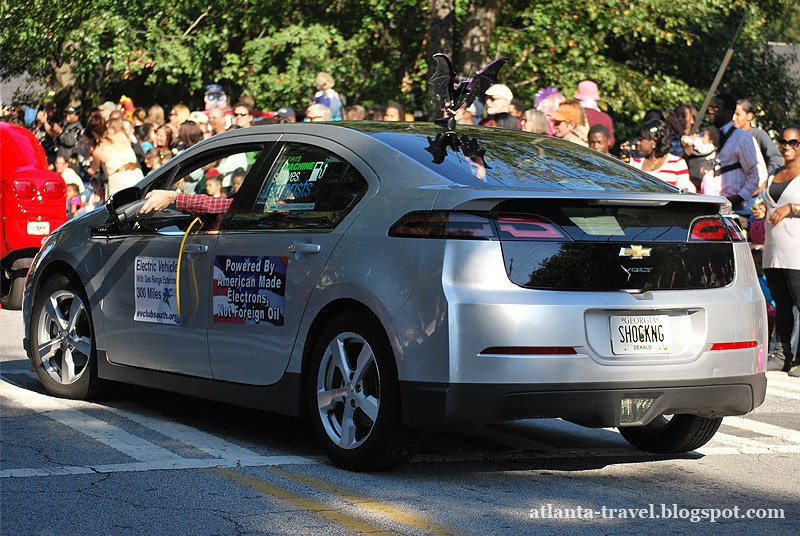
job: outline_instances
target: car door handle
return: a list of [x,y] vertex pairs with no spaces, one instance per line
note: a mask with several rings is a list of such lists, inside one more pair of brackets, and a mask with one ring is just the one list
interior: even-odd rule
[[183,251],[186,253],[206,253],[208,250],[208,246],[199,244],[185,244]]
[[307,243],[294,243],[289,246],[289,252],[296,253],[315,254],[321,252],[321,247],[319,244]]

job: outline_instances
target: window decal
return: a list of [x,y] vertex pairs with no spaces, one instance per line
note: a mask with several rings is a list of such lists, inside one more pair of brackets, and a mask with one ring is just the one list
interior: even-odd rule
[[134,276],[135,302],[134,321],[138,321],[169,324],[178,324],[176,294],[177,258],[172,258],[136,256]]
[[284,325],[285,309],[285,289],[288,257],[268,256],[216,256],[214,261],[213,284],[213,322],[280,326]]

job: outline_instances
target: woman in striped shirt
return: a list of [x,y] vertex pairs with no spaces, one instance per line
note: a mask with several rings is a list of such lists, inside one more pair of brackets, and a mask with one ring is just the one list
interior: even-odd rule
[[638,152],[640,156],[631,158],[630,164],[684,190],[691,192],[696,192],[696,188],[690,179],[688,168],[685,160],[681,157],[670,154],[671,144],[671,131],[667,124],[660,120],[653,120],[640,125],[636,132],[637,139],[636,144]]

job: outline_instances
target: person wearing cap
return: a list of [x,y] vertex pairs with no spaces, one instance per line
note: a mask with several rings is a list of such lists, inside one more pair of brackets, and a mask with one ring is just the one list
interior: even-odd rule
[[65,113],[65,124],[61,132],[56,139],[56,156],[61,156],[68,162],[72,156],[73,151],[80,139],[83,127],[79,119],[78,111],[75,107],[69,106]]
[[579,100],[590,126],[591,127],[597,124],[603,125],[608,131],[609,135],[609,143],[613,148],[614,142],[614,134],[613,121],[609,115],[599,109],[597,103],[600,99],[598,85],[594,82],[590,80],[584,80],[578,84],[578,90],[574,95],[575,99]]
[[217,108],[224,110],[228,108],[226,93],[220,84],[212,84],[207,86],[204,98],[205,106],[205,110],[208,111]]
[[116,108],[116,104],[111,101],[106,101],[98,106],[98,111],[99,110],[104,121],[108,121],[110,119],[110,115]]
[[587,139],[588,133],[588,129],[584,126],[579,108],[580,104],[565,102],[559,105],[557,110],[550,116],[553,121],[554,136],[588,147],[588,143]]
[[278,118],[283,119],[290,123],[296,123],[296,115],[293,109],[288,107],[282,107],[277,110],[276,115]]
[[486,104],[485,108],[488,116],[479,122],[480,125],[491,126],[516,130],[520,130],[519,123],[510,112],[510,104],[514,97],[510,89],[504,84],[495,84],[486,89]]

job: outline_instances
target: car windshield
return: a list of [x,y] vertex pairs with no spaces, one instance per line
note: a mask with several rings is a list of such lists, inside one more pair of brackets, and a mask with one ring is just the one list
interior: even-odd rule
[[458,184],[473,187],[543,190],[673,193],[679,190],[661,180],[610,157],[588,148],[552,137],[494,128],[458,127],[457,135],[477,139],[480,148],[485,150],[484,159],[466,157],[462,152],[447,148],[443,162],[435,164],[433,154],[426,149],[441,130],[431,124],[421,125],[410,124],[390,130],[378,123],[364,123],[357,125],[351,123],[347,125],[364,132],[398,150],[435,172]]

